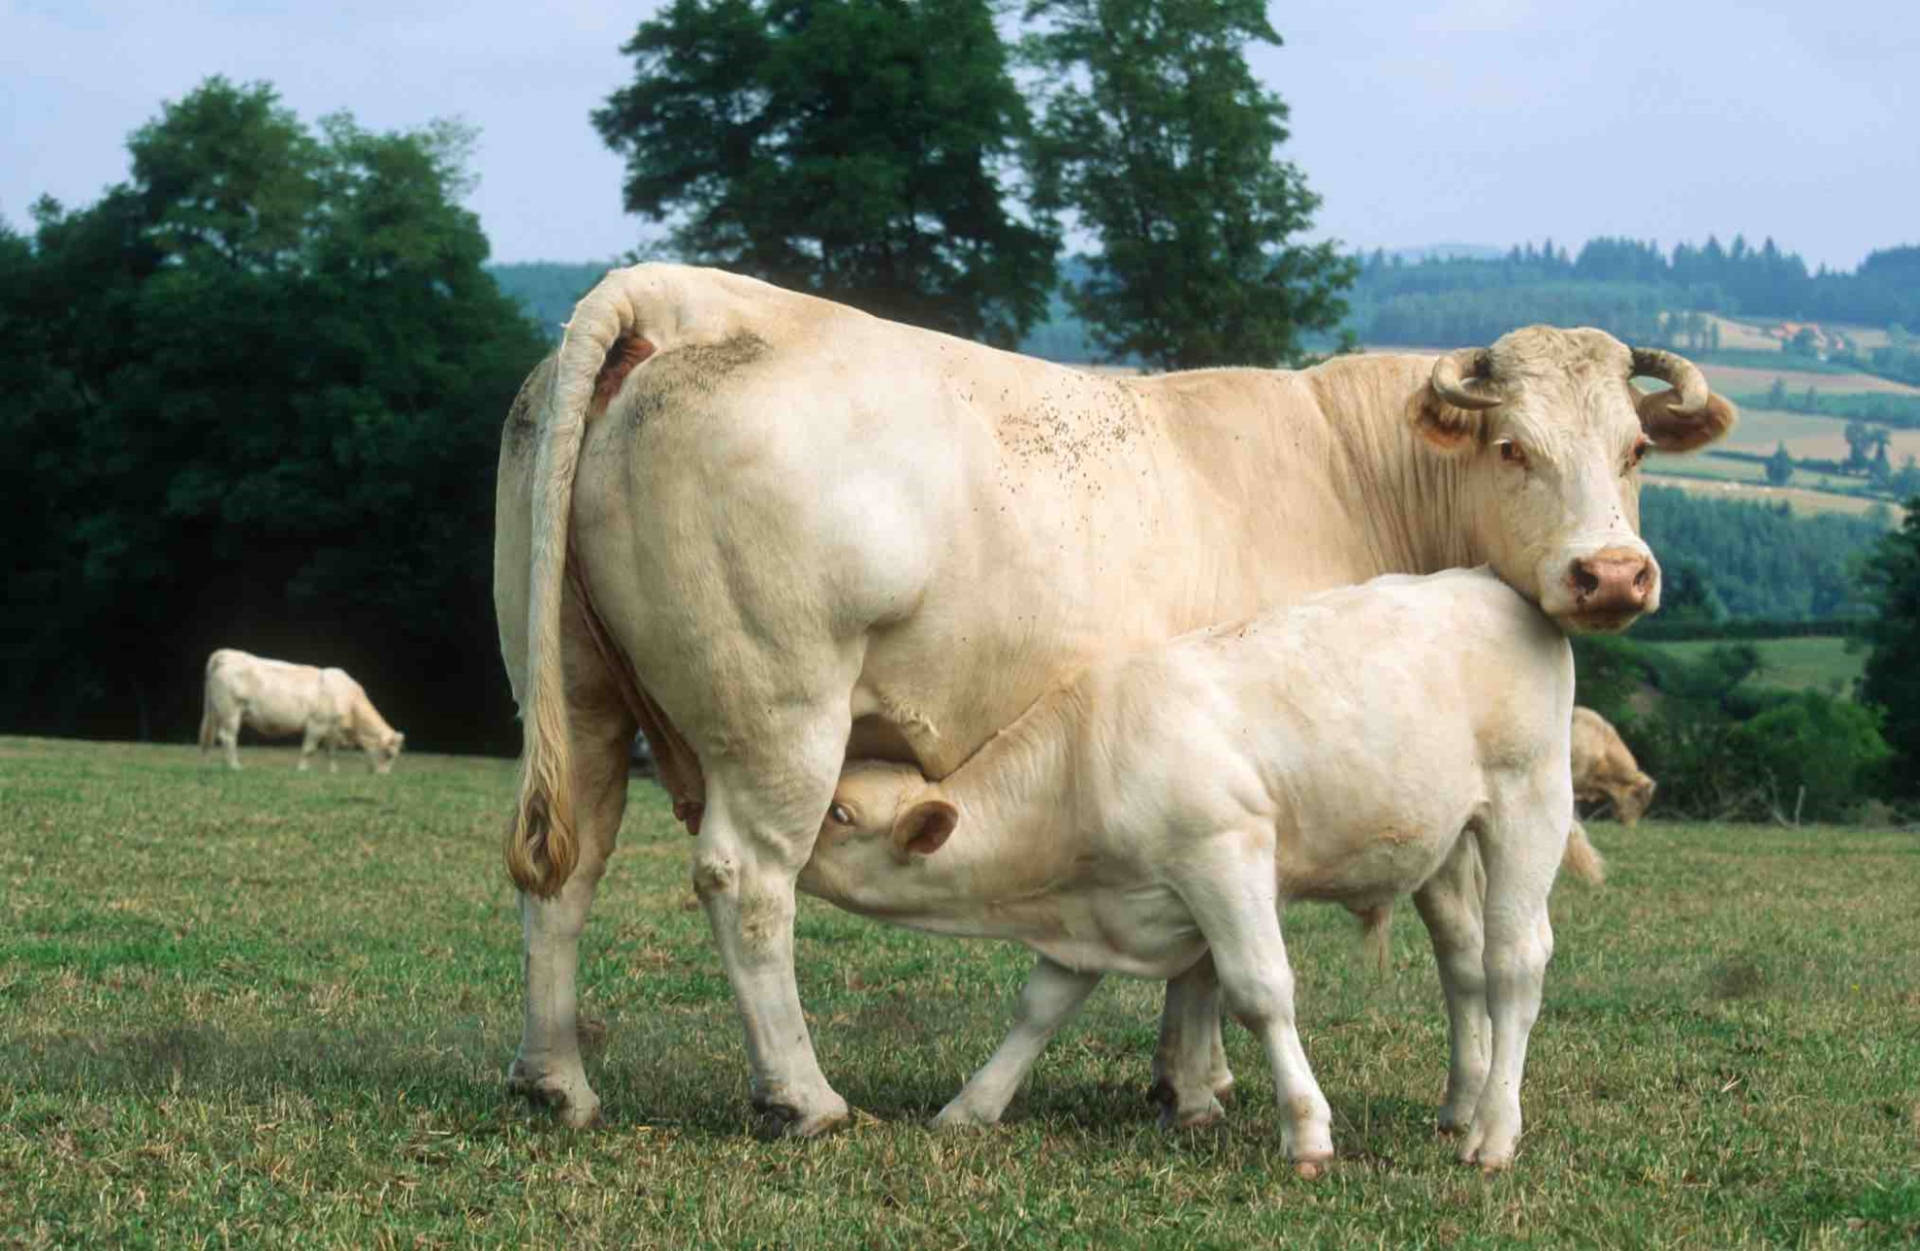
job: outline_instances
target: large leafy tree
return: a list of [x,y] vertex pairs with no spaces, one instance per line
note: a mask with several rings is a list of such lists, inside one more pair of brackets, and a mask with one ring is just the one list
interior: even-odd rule
[[0,433],[33,489],[4,515],[10,559],[0,720],[17,727],[131,737],[190,735],[198,719],[200,666],[210,648],[227,645],[352,669],[414,742],[481,746],[487,725],[512,726],[488,621],[492,474],[499,418],[544,343],[482,269],[488,247],[473,215],[458,204],[467,134],[445,123],[405,134],[375,134],[338,115],[310,128],[281,106],[271,88],[212,79],[131,136],[132,178],[85,209],[38,204],[33,238],[0,237],[0,327],[23,328],[0,344],[10,403],[0,407]]
[[592,116],[606,143],[626,158],[625,205],[630,212],[669,223],[678,254],[844,301],[883,316],[1008,345],[1043,315],[1054,278],[1055,236],[1011,213],[1005,201],[1011,163],[1028,123],[1024,100],[1010,77],[1008,55],[985,0],[675,0],[657,17],[644,22],[623,49],[636,60],[636,77]]
[[1885,537],[1863,568],[1862,582],[1876,615],[1865,626],[1872,648],[1866,664],[1861,691],[1863,700],[1883,710],[1883,735],[1896,754],[1890,773],[1893,791],[1901,797],[1920,797],[1920,496],[1910,500],[1903,527]]
[[1045,108],[1035,147],[1040,204],[1067,214],[1100,245],[1068,297],[1103,351],[1115,358],[1134,356],[1166,368],[1289,362],[1301,356],[1301,331],[1332,329],[1347,312],[1338,292],[1351,284],[1356,268],[1328,242],[1310,246],[1296,242],[1319,202],[1298,170],[1275,155],[1288,136],[1286,105],[1254,79],[1244,55],[1250,41],[1279,43],[1260,0],[1032,0],[1026,14],[1039,27],[1025,45],[1044,85]]

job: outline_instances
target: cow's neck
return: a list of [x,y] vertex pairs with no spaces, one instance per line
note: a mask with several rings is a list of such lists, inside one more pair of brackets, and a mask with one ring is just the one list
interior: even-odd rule
[[1426,443],[1413,424],[1409,403],[1425,384],[1432,365],[1428,358],[1407,357],[1406,368],[1360,375],[1378,384],[1369,390],[1340,390],[1337,403],[1323,403],[1330,423],[1336,496],[1346,503],[1369,567],[1354,570],[1356,581],[1387,573],[1425,574],[1483,563],[1486,557],[1475,537],[1476,519],[1467,487],[1470,455],[1444,455]]

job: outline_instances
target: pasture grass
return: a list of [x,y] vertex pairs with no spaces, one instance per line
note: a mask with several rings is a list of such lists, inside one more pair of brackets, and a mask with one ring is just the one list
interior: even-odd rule
[[636,781],[621,845],[584,944],[582,999],[607,1127],[576,1135],[505,1097],[501,1079],[519,1031],[518,921],[495,848],[513,777],[507,762],[407,755],[391,776],[294,774],[291,752],[247,748],[242,774],[201,766],[191,749],[0,738],[0,1245],[1135,1247],[1545,1245],[1681,1246],[1894,1244],[1920,1237],[1920,837],[1912,832],[1687,825],[1593,826],[1614,873],[1605,889],[1563,884],[1552,905],[1558,943],[1523,1094],[1528,1130],[1515,1171],[1492,1179],[1458,1165],[1430,1125],[1447,1049],[1433,964],[1411,907],[1399,910],[1387,976],[1363,971],[1350,918],[1304,906],[1287,914],[1305,1044],[1334,1108],[1339,1165],[1318,1183],[1296,1179],[1282,1160],[1269,1076],[1248,1034],[1230,1026],[1227,1045],[1242,1086],[1226,1123],[1200,1132],[1163,1133],[1145,1096],[1159,987],[1113,978],[1051,1048],[1000,1130],[952,1139],[920,1127],[996,1044],[1028,959],[1013,947],[928,939],[805,903],[799,920],[800,980],[824,1067],[864,1117],[823,1142],[768,1141],[748,1105],[745,1055],[728,988],[687,882],[687,845],[652,785]]
[[[1742,684],[1794,691],[1813,690],[1828,694],[1851,695],[1857,679],[1862,675],[1867,655],[1865,649],[1850,649],[1846,638],[1813,636],[1751,640],[1761,657],[1761,669]],[[1688,660],[1698,660],[1714,647],[1728,645],[1718,639],[1652,643],[1648,644]]]

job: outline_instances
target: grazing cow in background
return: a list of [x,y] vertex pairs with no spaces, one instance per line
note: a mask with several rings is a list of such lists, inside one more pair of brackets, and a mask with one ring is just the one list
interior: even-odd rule
[[297,769],[305,771],[316,748],[325,746],[330,772],[336,772],[335,747],[364,750],[373,773],[386,774],[403,748],[405,735],[391,728],[376,710],[359,683],[339,668],[320,668],[257,657],[236,649],[217,649],[207,660],[199,741],[202,756],[216,741],[223,747],[229,768],[238,770],[237,739],[242,724],[267,737],[304,736]]
[[935,1119],[937,1127],[996,1123],[1045,1043],[1109,971],[1170,979],[1210,955],[1228,1007],[1262,1041],[1274,1072],[1286,1156],[1310,1177],[1332,1158],[1331,1116],[1295,1028],[1292,978],[1276,907],[1285,900],[1320,899],[1381,919],[1397,896],[1413,893],[1433,940],[1454,1034],[1441,1128],[1464,1131],[1459,1158],[1492,1169],[1510,1165],[1521,1131],[1520,1078],[1552,942],[1546,902],[1574,819],[1568,744],[1574,668],[1564,633],[1485,569],[1420,577],[1388,576],[1236,624],[1212,627],[1088,670],[1067,688],[1046,696],[939,783],[902,764],[856,762],[842,774],[799,887],[855,911],[939,933],[1022,940],[1040,955],[1007,1040]]
[[[849,1113],[817,1064],[793,973],[794,891],[847,758],[889,758],[942,778],[1043,694],[1099,660],[1387,572],[1423,573],[1483,563],[1568,630],[1619,630],[1659,603],[1659,567],[1637,533],[1639,463],[1649,449],[1684,452],[1721,438],[1735,415],[1690,362],[1661,350],[1631,349],[1598,330],[1519,329],[1490,346],[1438,355],[1344,356],[1303,371],[1224,369],[1135,378],[1102,377],[894,323],[736,275],[667,264],[613,271],[578,304],[558,351],[530,374],[503,427],[496,510],[495,603],[503,656],[524,721],[522,779],[504,850],[521,895],[526,1021],[508,1082],[583,1126],[600,1107],[579,1057],[575,988],[578,942],[625,807],[629,742],[644,729],[678,813],[696,834],[692,873],[743,1018],[754,1100],[801,1135],[829,1130]],[[1231,1082],[1219,1044],[1218,983],[1202,965],[1171,985],[1157,1071],[1196,1073],[1183,1048],[1211,1054],[1210,1084]],[[1633,376],[1661,378],[1671,389],[1640,395]]]
[[1628,827],[1634,826],[1646,810],[1656,790],[1656,781],[1639,769],[1633,755],[1610,722],[1592,709],[1577,705],[1572,714],[1572,766],[1575,797],[1582,802],[1595,803],[1610,800],[1617,819]]

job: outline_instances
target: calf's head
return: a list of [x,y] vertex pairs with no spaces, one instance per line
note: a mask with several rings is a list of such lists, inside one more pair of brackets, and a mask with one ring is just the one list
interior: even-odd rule
[[[1657,609],[1660,596],[1660,567],[1639,534],[1639,464],[1648,451],[1687,452],[1722,438],[1736,420],[1732,404],[1712,393],[1697,366],[1670,351],[1629,348],[1599,330],[1531,327],[1511,332],[1488,348],[1464,349],[1441,356],[1411,405],[1419,435],[1445,455],[1465,458],[1465,507],[1476,545],[1497,574],[1572,632],[1617,631]],[[1629,381],[1636,376],[1657,379],[1669,387],[1643,396]]]
[[1654,795],[1657,785],[1654,779],[1644,773],[1636,772],[1628,785],[1617,790],[1611,795],[1617,819],[1623,824],[1631,828],[1635,825],[1648,808]]
[[363,743],[373,772],[378,775],[385,775],[390,771],[404,744],[404,734],[389,730],[373,741]]
[[899,890],[921,861],[938,851],[959,822],[959,811],[914,766],[880,761],[858,761],[847,764],[830,803],[810,860],[800,875],[801,887],[839,900],[884,910],[889,903],[904,902]]

